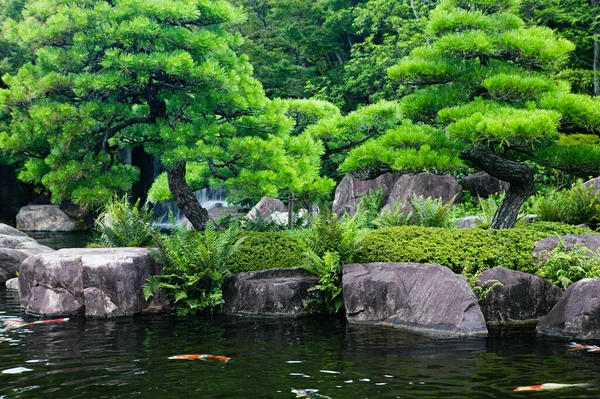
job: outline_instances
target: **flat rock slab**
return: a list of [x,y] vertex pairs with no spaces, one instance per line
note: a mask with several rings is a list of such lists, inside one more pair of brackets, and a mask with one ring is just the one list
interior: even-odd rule
[[533,252],[533,257],[539,262],[544,262],[549,258],[549,253],[557,247],[559,241],[564,241],[566,249],[571,249],[577,245],[583,247],[589,248],[592,252],[596,252],[600,246],[600,234],[570,234],[572,235],[558,236],[551,236],[536,242]]
[[503,267],[495,267],[484,272],[479,276],[477,285],[484,287],[488,287],[495,282],[500,282],[503,286],[494,288],[480,304],[481,309],[487,323],[493,324],[508,323],[534,323],[549,313],[563,295],[562,290],[542,277],[517,271],[510,270]]
[[143,248],[124,248],[90,249],[62,249],[53,253],[31,256],[22,263],[19,275],[19,286],[21,307],[29,313],[44,315],[87,315],[99,317],[107,317],[131,315],[144,311],[148,304],[143,298],[142,289],[147,276],[157,274],[160,268],[150,255],[148,250]]
[[29,205],[20,209],[20,210],[16,217],[17,227],[18,229],[28,231],[73,231],[77,230],[75,222],[68,217],[59,207],[58,205]]
[[593,278],[580,280],[571,285],[548,315],[541,319],[535,330],[540,334],[572,338],[581,340],[592,339],[600,339],[600,278]]
[[455,274],[445,266],[413,263],[371,263],[345,265],[343,269],[343,291],[347,320],[354,324],[379,325],[403,328],[416,332],[437,336],[446,337],[487,335],[487,330],[485,320],[477,302],[476,297],[462,276]]
[[313,276],[303,268],[280,268],[260,271],[235,274],[226,278],[223,285],[223,296],[224,302],[223,313],[237,315],[277,317],[294,317],[303,316],[307,314],[303,307],[303,303],[308,297],[308,289],[314,287],[320,279]]
[[362,201],[363,196],[367,194],[370,190],[374,190],[381,189],[382,193],[382,204],[386,204],[393,186],[400,176],[399,174],[386,173],[372,180],[360,180],[351,174],[346,174],[336,188],[332,208],[332,212],[341,217],[345,213],[351,215],[355,214],[357,205]]
[[411,210],[409,200],[414,196],[427,198],[429,197],[441,199],[445,203],[453,201],[454,204],[460,203],[462,196],[462,188],[451,175],[436,175],[424,172],[416,175],[404,174],[395,182],[388,199],[382,210],[394,210],[398,203],[402,204],[403,211],[407,215]]

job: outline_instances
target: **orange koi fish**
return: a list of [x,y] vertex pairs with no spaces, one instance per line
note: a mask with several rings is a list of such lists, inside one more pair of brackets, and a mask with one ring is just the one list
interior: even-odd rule
[[168,359],[174,359],[195,360],[204,360],[213,359],[222,361],[226,362],[230,360],[230,358],[225,356],[218,355],[202,354],[186,354],[184,355],[177,355],[169,357]]
[[600,348],[596,345],[588,345],[580,344],[575,342],[571,342],[567,345],[570,351],[586,350],[589,352],[600,352]]
[[65,322],[69,321],[69,318],[59,318],[57,319],[53,319],[39,320],[31,322],[24,322],[26,321],[16,319],[12,320],[8,320],[4,322],[4,326],[8,329],[14,329],[26,326],[40,324],[52,323]]
[[574,384],[547,383],[543,383],[545,384],[538,385],[524,386],[515,388],[514,391],[533,391],[550,390],[554,390],[566,388],[571,387],[588,387],[591,385],[586,383]]
[[39,324],[54,323],[58,323],[65,322],[69,321],[69,318],[56,318],[58,319],[53,319],[39,320],[28,323],[26,324],[32,325]]

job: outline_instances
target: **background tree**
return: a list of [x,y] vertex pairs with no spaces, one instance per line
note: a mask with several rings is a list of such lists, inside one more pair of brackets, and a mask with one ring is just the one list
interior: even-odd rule
[[597,135],[600,131],[600,105],[596,98],[571,93],[568,83],[552,79],[553,74],[565,63],[574,47],[569,41],[558,37],[549,28],[536,26],[527,27],[518,15],[517,0],[444,0],[433,10],[427,29],[431,43],[414,49],[411,55],[389,70],[390,77],[414,88],[415,92],[401,99],[401,109],[405,116],[417,125],[406,123],[398,129],[393,129],[374,143],[368,143],[352,152],[341,168],[346,171],[374,168],[385,166],[395,170],[426,169],[442,170],[456,166],[457,158],[511,184],[491,223],[492,228],[513,227],[522,203],[534,193],[534,174],[530,161],[584,176],[598,175],[600,171],[600,142]]
[[38,0],[27,5],[22,23],[10,19],[5,25],[5,39],[13,43],[21,42],[35,53],[35,59],[4,79],[7,89],[0,90],[0,118],[5,122],[0,137],[0,148],[9,153],[19,153],[28,157],[20,176],[23,180],[41,183],[50,191],[56,203],[67,197],[80,204],[93,205],[105,201],[115,191],[129,189],[140,174],[136,167],[120,163],[116,152],[121,148],[143,146],[148,153],[160,158],[166,169],[168,185],[180,208],[196,229],[202,230],[208,218],[207,211],[200,206],[186,181],[187,163],[201,164],[202,175],[217,180],[236,179],[238,185],[261,188],[280,177],[275,171],[286,171],[290,168],[280,168],[280,160],[302,159],[307,170],[316,165],[298,154],[299,145],[310,147],[309,154],[319,154],[319,143],[298,137],[290,138],[291,121],[286,118],[281,104],[267,100],[259,82],[252,77],[252,69],[245,57],[238,57],[235,52],[242,39],[229,31],[229,26],[242,22],[242,12],[225,1],[171,0],[130,0],[104,1]]

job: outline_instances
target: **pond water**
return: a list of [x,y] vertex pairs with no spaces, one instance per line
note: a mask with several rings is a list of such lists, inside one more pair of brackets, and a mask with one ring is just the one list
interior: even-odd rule
[[[393,329],[351,326],[338,319],[275,320],[220,317],[207,319],[152,315],[108,320],[74,318],[65,323],[33,325],[4,331],[0,335],[10,339],[0,343],[0,398],[7,398],[271,398],[296,398],[291,389],[317,389],[319,394],[309,397],[350,398],[504,398],[517,397],[572,398],[600,398],[600,353],[568,352],[565,340],[534,337],[530,328],[496,331],[487,338],[438,340]],[[546,383],[593,383],[588,387],[546,392],[512,393],[516,386]],[[15,294],[1,289],[0,294],[0,322],[22,316]],[[172,355],[199,353],[232,357],[227,363],[217,360],[167,360]],[[19,368],[28,369],[18,374],[6,374]]]

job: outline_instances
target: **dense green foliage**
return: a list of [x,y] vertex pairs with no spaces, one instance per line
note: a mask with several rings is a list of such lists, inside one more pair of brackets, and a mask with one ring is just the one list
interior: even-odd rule
[[534,264],[532,254],[535,242],[549,236],[580,233],[586,232],[586,230],[562,224],[540,224],[528,225],[522,228],[502,230],[466,229],[451,230],[438,228],[426,228],[414,226],[393,227],[372,231],[363,239],[361,247],[354,260],[361,263],[380,262],[411,262],[437,264],[447,266],[455,272],[472,274],[482,269],[499,266],[534,274],[537,268]]
[[96,220],[95,228],[97,235],[95,240],[95,245],[100,245],[104,247],[151,247],[155,245],[155,241],[159,234],[158,230],[153,224],[153,212],[149,208],[148,204],[141,205],[138,199],[137,203],[132,204],[127,196],[120,197],[114,197],[108,202],[104,206],[101,213]]
[[539,198],[535,205],[535,211],[539,219],[543,221],[560,222],[577,225],[584,224],[595,230],[600,225],[600,195],[595,191],[594,187],[586,187],[583,182],[580,180],[575,183],[571,189],[556,190],[548,193],[543,197]]
[[541,276],[565,290],[573,283],[584,278],[596,278],[600,277],[600,252],[594,253],[587,248],[577,246],[568,251],[563,241],[559,241],[559,243],[555,249],[550,252],[548,259],[538,273]]
[[228,269],[233,273],[245,272],[275,268],[299,267],[304,265],[305,260],[305,252],[307,248],[305,243],[301,241],[281,233],[268,232],[264,233],[256,232],[245,232],[240,234],[243,240],[234,253],[227,262]]

